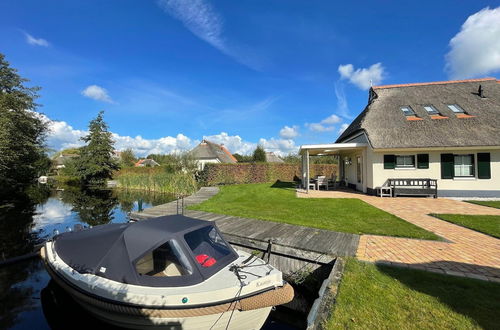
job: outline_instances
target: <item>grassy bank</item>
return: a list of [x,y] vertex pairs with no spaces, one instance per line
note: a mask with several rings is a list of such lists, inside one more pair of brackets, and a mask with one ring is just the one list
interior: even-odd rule
[[154,168],[129,168],[118,171],[113,178],[118,181],[118,187],[126,189],[137,189],[156,192],[175,194],[188,195],[193,193],[199,188],[193,174],[180,172],[170,172],[162,167],[156,167]]
[[431,214],[440,219],[480,232],[490,235],[497,238],[500,238],[500,215],[472,215],[450,214]]
[[491,207],[495,208],[499,208],[500,210],[500,201],[481,201],[469,200],[465,202],[467,202],[479,205]]
[[483,329],[494,329],[498,327],[498,312],[500,308],[500,284],[415,270],[404,269],[387,266],[379,266],[350,259],[347,264],[346,269],[339,290],[336,305],[326,328],[331,329]]
[[376,208],[358,199],[341,199],[297,198],[295,194],[294,183],[250,184],[226,186],[221,187],[220,193],[205,202],[189,207],[192,209],[222,214],[260,219],[331,230],[359,234],[372,234],[437,240],[439,238],[434,234],[401,219],[391,214]]

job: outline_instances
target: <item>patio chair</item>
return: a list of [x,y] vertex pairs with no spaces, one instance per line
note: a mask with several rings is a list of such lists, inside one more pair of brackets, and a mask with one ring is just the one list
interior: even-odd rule
[[334,173],[331,178],[331,179],[328,180],[328,188],[327,188],[329,191],[331,187],[333,189],[337,187],[337,183],[336,181],[337,177]]
[[317,188],[319,191],[321,187],[325,187],[326,190],[328,190],[329,186],[329,179],[328,179],[324,176],[319,176],[316,183]]

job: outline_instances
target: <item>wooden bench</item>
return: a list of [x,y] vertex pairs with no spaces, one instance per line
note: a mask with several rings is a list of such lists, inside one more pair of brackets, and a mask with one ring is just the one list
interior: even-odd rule
[[403,178],[401,179],[388,179],[388,186],[392,188],[392,192],[394,197],[403,195],[410,196],[432,196],[437,199],[437,180],[428,178],[417,179],[411,178]]

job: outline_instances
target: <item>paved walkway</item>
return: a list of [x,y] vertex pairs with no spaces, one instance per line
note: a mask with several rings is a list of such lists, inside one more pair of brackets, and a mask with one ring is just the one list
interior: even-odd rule
[[429,198],[383,198],[350,192],[338,191],[310,191],[309,195],[298,191],[297,196],[304,198],[358,198],[376,207],[399,217],[422,228],[435,233],[444,238],[445,242],[410,239],[362,234],[356,255],[358,259],[375,262],[420,269],[447,274],[500,282],[500,240],[484,234],[429,216],[430,213],[471,214],[484,215],[500,215],[500,209],[492,208],[444,198],[433,199]]

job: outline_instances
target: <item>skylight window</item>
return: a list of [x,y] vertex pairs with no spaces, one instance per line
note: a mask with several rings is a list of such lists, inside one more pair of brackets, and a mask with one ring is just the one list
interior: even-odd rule
[[453,111],[455,113],[465,113],[465,112],[459,105],[455,104],[449,104],[447,105],[449,109]]
[[405,116],[415,116],[415,112],[413,110],[410,106],[402,106],[401,109],[403,112]]
[[430,105],[426,105],[425,107],[424,105],[424,108],[427,112],[428,114],[433,115],[437,115],[441,114],[439,112],[434,106]]

